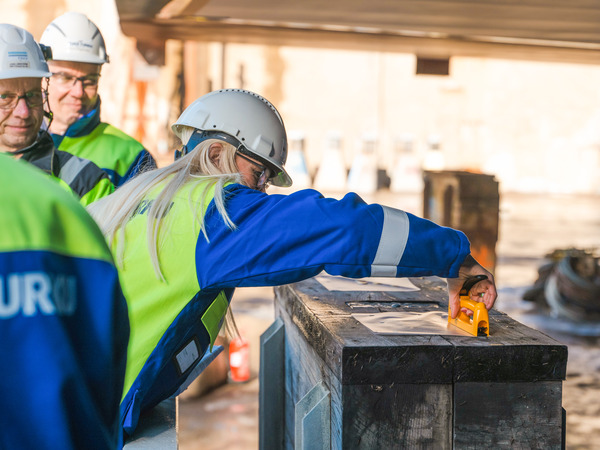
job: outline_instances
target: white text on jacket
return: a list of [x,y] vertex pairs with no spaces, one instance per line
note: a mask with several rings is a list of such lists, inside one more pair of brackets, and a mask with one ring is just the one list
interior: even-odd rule
[[11,273],[7,275],[0,275],[0,318],[7,319],[19,314],[29,317],[39,314],[69,316],[74,313],[77,305],[77,277],[64,274],[54,274],[50,275],[43,272],[24,272],[22,273]]

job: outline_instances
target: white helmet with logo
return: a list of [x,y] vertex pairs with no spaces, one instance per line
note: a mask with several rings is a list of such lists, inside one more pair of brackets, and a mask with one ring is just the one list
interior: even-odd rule
[[9,24],[0,24],[0,79],[25,78],[42,78],[51,76],[41,48],[35,41],[31,33],[19,27]]
[[244,150],[269,167],[274,174],[269,181],[276,186],[286,187],[291,186],[292,182],[284,167],[287,157],[287,138],[283,120],[274,106],[267,100],[261,96],[249,91],[238,89],[225,89],[211,92],[199,98],[186,108],[172,127],[175,134],[181,138],[181,127],[186,126],[202,131],[205,137],[219,139],[231,143],[240,150]]
[[98,64],[103,64],[109,62],[104,40],[98,28],[86,15],[76,12],[68,12],[58,17],[47,26],[40,40],[41,43],[52,48],[52,59],[56,60]]

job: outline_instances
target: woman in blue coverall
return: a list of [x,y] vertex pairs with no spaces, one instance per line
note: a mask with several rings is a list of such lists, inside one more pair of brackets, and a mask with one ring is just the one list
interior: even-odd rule
[[491,309],[497,296],[493,276],[472,258],[468,240],[462,232],[440,226],[400,210],[376,204],[367,205],[355,193],[338,200],[323,197],[319,192],[307,189],[287,195],[266,195],[267,183],[283,187],[292,185],[284,166],[287,155],[287,139],[283,121],[274,106],[261,96],[245,90],[227,89],[209,93],[190,105],[172,127],[185,145],[172,165],[142,174],[89,208],[111,245],[118,267],[123,290],[128,303],[131,330],[121,416],[124,432],[132,434],[140,413],[175,393],[211,350],[235,288],[239,286],[274,286],[300,281],[325,271],[330,274],[351,277],[385,276],[389,277],[438,276],[447,278],[453,318],[459,313],[459,289],[468,276],[484,275],[488,278],[472,288],[471,295]]

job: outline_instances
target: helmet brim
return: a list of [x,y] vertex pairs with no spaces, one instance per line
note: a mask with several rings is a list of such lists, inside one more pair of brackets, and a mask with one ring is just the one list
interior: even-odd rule
[[26,78],[46,78],[51,77],[52,73],[43,71],[28,69],[11,69],[9,74],[4,75],[0,75],[0,79],[5,79]]
[[282,167],[282,170],[278,172],[276,176],[272,177],[269,181],[272,185],[280,187],[291,187],[293,183],[292,179],[291,178],[287,172]]
[[108,62],[108,58],[104,59],[97,57],[93,55],[83,53],[75,54],[63,55],[61,57],[60,53],[53,56],[48,62],[57,61],[84,63],[94,64],[101,65]]
[[269,178],[269,183],[275,186],[282,187],[288,187],[292,186],[293,182],[291,178],[283,166],[275,163],[274,161],[270,160],[264,156],[257,153],[243,146],[246,153],[247,153],[255,158],[260,161],[269,168],[271,172],[275,174]]

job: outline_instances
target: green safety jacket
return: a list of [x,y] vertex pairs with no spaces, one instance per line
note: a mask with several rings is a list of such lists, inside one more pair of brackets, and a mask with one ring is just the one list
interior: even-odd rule
[[[164,184],[149,194],[140,204],[125,229],[125,249],[122,267],[118,264],[122,288],[128,303],[131,333],[127,357],[127,364],[121,412],[123,427],[126,433],[131,433],[135,429],[140,413],[173,393],[214,343],[234,290],[202,292],[197,279],[197,269],[194,264],[195,246],[200,230],[195,214],[203,215],[214,194],[214,188],[209,190],[203,211],[190,206],[190,198],[197,196],[190,183],[183,187],[174,197],[169,209],[165,214],[166,219],[162,226],[168,230],[164,244],[160,244],[160,265],[165,281],[158,279],[155,275],[146,241],[148,212],[155,194],[163,188]],[[117,252],[117,242],[113,246],[113,253]]]
[[52,134],[52,138],[56,147],[61,150],[91,161],[107,173],[113,184],[117,187],[123,184],[128,180],[142,171],[148,170],[156,167],[156,163],[150,153],[137,140],[111,125],[100,121],[100,99],[97,106],[91,111],[69,127],[63,135]]
[[41,130],[33,144],[15,153],[22,154],[22,160],[27,161],[57,180],[63,187],[72,192],[80,199],[80,203],[85,206],[113,192],[114,186],[106,174],[97,165],[90,161],[56,149],[48,132]]
[[0,385],[0,449],[119,449],[120,432],[118,410],[122,390],[129,330],[126,303],[121,291],[117,272],[108,247],[97,225],[73,196],[32,166],[13,159],[8,153],[0,155],[0,320],[0,362],[2,369]]

